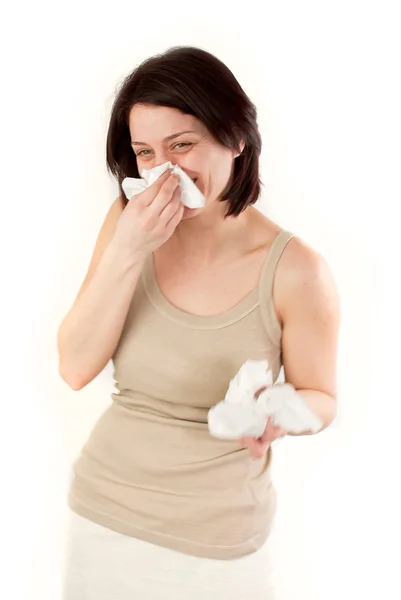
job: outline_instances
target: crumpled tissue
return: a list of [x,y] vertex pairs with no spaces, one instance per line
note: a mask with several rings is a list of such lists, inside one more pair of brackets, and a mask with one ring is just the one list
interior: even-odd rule
[[267,360],[260,361],[248,360],[230,382],[225,398],[210,409],[208,413],[208,427],[212,436],[224,440],[238,440],[244,437],[261,437],[266,427],[267,421],[270,416],[273,424],[293,433],[300,433],[304,431],[316,432],[323,426],[323,422],[307,405],[304,400],[291,384],[285,383],[280,383],[273,385],[272,374]]
[[190,209],[201,208],[205,206],[205,198],[199,189],[188,175],[177,165],[173,165],[170,161],[151,169],[142,171],[142,179],[127,177],[122,181],[122,188],[128,200],[133,196],[142,192],[151,185],[168,169],[172,169],[172,172],[178,175],[180,180],[179,185],[181,192],[181,200],[184,205]]

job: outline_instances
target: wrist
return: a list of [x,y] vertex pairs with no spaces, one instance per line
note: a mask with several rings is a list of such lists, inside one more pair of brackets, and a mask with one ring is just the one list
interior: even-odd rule
[[120,267],[125,271],[141,271],[146,258],[146,254],[138,249],[127,248],[115,240],[112,240],[107,248],[107,256],[110,262],[114,265]]

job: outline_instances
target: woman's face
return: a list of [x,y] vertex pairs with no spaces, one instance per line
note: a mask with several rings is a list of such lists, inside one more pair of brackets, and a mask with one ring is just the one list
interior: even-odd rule
[[140,175],[144,169],[150,169],[169,161],[180,166],[195,183],[206,198],[205,208],[201,209],[185,210],[184,218],[195,216],[215,203],[226,187],[230,178],[233,166],[233,160],[239,153],[234,150],[230,150],[216,141],[200,120],[193,116],[185,114],[176,109],[167,107],[137,104],[130,110],[129,125],[132,147],[135,154]]

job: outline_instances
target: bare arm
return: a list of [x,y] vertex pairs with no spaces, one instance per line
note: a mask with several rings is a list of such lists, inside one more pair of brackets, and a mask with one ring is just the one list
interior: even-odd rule
[[[337,290],[330,269],[322,256],[302,244],[298,251],[299,267],[287,283],[286,301],[283,305],[283,335],[282,342],[285,379],[295,387],[308,405],[323,421],[323,430],[331,423],[336,413],[336,378],[337,350],[340,321],[340,305]],[[311,433],[306,431],[299,435],[305,435]]]
[[117,199],[109,210],[98,237],[89,269],[74,304],[61,323],[58,333],[59,371],[61,376],[75,391],[85,386],[101,372],[113,355],[118,344],[136,286],[146,257],[162,244],[171,236],[182,217],[183,206],[180,200],[181,195],[178,189],[178,179],[167,172],[141,194],[132,198],[123,211],[121,199]]
[[[337,349],[340,320],[340,305],[337,290],[328,266],[323,258],[299,240],[294,239],[288,245],[278,266],[275,284],[276,307],[283,330],[282,339],[282,353],[286,382],[291,383],[313,412],[318,415],[323,422],[322,431],[332,422],[336,413],[336,377]],[[284,435],[311,435],[311,431],[305,431],[299,434],[285,431],[269,422],[261,439],[243,438],[242,444],[249,449],[254,458],[262,458],[273,440]]]
[[60,376],[75,390],[81,389],[102,371],[114,353],[120,337],[130,304],[143,264],[133,256],[132,260],[121,258],[116,245],[110,244],[105,251],[91,280],[82,292],[61,324],[58,335],[59,365]]
[[118,218],[122,211],[121,199],[117,199],[109,211],[98,237],[89,269],[74,304],[60,325],[58,336],[59,366],[60,376],[75,390],[81,389],[101,372],[112,356],[117,345],[142,266],[143,262],[134,256],[125,256],[120,250],[118,244],[112,241]]

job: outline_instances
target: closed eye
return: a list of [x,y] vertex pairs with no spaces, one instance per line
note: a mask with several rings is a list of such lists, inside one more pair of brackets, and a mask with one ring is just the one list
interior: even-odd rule
[[[174,144],[171,149],[173,151],[176,149],[180,150],[180,149],[191,146],[195,145],[191,142],[179,142],[175,144]],[[148,157],[149,155],[152,151],[148,149],[144,149],[139,151],[136,153],[137,158],[139,156]]]
[[148,156],[148,154],[143,154],[146,152],[152,152],[149,150],[142,150],[138,152],[137,151],[136,156],[145,155],[143,156]]
[[173,146],[173,149],[180,147],[182,148],[185,147],[193,145],[192,143],[188,142],[179,142]]

